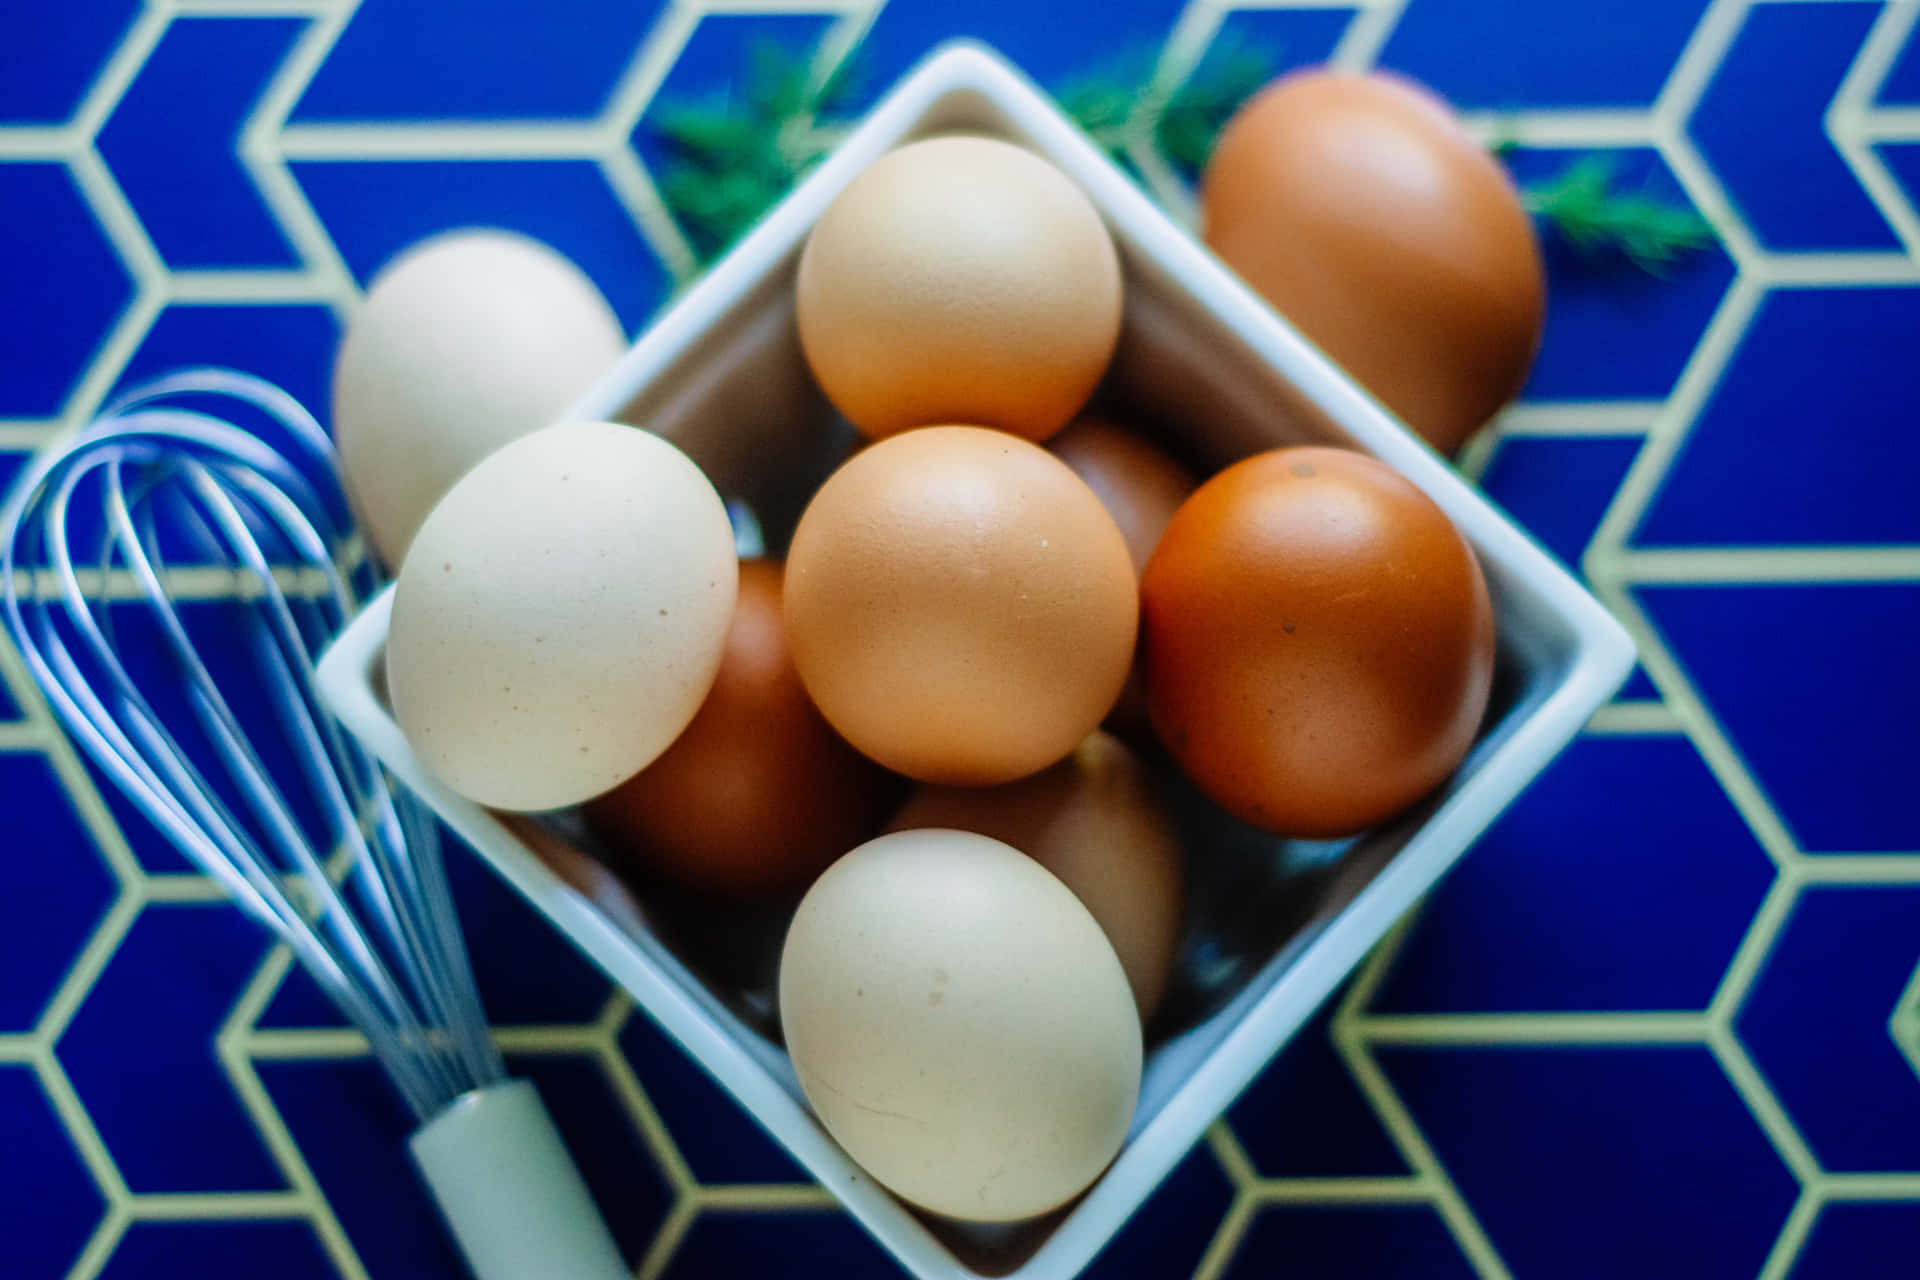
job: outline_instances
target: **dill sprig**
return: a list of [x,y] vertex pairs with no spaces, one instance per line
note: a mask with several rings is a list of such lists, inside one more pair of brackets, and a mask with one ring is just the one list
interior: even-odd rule
[[1591,260],[1619,254],[1647,273],[1664,277],[1681,258],[1708,248],[1715,241],[1711,226],[1692,208],[1664,203],[1647,195],[1614,190],[1619,168],[1616,157],[1595,153],[1572,162],[1551,182],[1523,190],[1523,203],[1575,252]]
[[861,74],[853,57],[843,59],[837,71],[816,84],[810,59],[778,41],[759,41],[752,46],[737,91],[694,102],[667,101],[654,115],[649,126],[671,153],[658,182],[662,198],[681,225],[702,265],[724,252],[831,150],[838,137],[818,122],[844,101]]
[[[857,55],[846,56],[832,75],[817,82],[811,58],[783,43],[767,41],[753,45],[736,91],[697,102],[664,102],[649,124],[671,155],[660,176],[660,193],[703,265],[724,252],[832,148],[840,131],[829,123],[863,74]],[[1063,83],[1057,95],[1063,111],[1124,168],[1137,176],[1136,155],[1151,150],[1190,179],[1202,171],[1221,130],[1237,108],[1270,79],[1276,63],[1272,51],[1237,43],[1212,49],[1186,81],[1166,92],[1155,84],[1156,60],[1145,51],[1124,55]],[[1581,157],[1546,184],[1522,188],[1523,203],[1544,225],[1584,259],[1623,258],[1650,275],[1665,276],[1682,260],[1714,243],[1711,227],[1691,208],[1616,189],[1618,161],[1605,153]],[[1517,145],[1510,136],[1494,143],[1497,155]]]
[[1156,69],[1151,56],[1138,52],[1123,55],[1094,70],[1064,81],[1056,96],[1062,110],[1117,162],[1132,171],[1132,147],[1149,145],[1174,166],[1191,177],[1203,168],[1218,134],[1234,111],[1273,76],[1273,55],[1237,42],[1211,53],[1186,81],[1167,93],[1154,86]]

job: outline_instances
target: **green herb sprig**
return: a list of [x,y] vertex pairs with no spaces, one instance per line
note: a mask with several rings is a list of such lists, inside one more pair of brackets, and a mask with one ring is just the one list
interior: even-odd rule
[[1596,154],[1577,159],[1550,182],[1523,190],[1523,203],[1577,253],[1591,260],[1621,255],[1648,274],[1666,276],[1680,259],[1711,247],[1715,238],[1711,226],[1694,209],[1667,204],[1646,195],[1616,191],[1619,163],[1610,155]]
[[[824,124],[863,75],[856,55],[846,57],[832,76],[817,82],[810,58],[776,41],[753,45],[736,93],[695,102],[665,102],[649,124],[671,153],[660,179],[661,195],[703,266],[729,247],[834,146],[840,130]],[[1236,44],[1210,53],[1187,80],[1169,92],[1156,87],[1154,59],[1144,54],[1127,55],[1064,82],[1057,96],[1064,111],[1125,169],[1135,173],[1138,149],[1149,148],[1189,178],[1203,170],[1222,127],[1240,105],[1270,79],[1276,66],[1272,52]],[[1656,277],[1669,274],[1683,259],[1713,245],[1712,228],[1692,209],[1617,189],[1618,163],[1612,156],[1596,154],[1580,158],[1548,183],[1522,189],[1523,204],[1552,232],[1584,259],[1622,258]],[[1493,148],[1502,153],[1515,144],[1508,138]]]

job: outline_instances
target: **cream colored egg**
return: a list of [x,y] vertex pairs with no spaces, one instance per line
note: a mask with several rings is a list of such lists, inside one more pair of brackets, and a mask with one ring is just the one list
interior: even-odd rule
[[388,564],[398,566],[428,509],[474,464],[505,442],[552,423],[618,359],[625,345],[620,322],[596,287],[575,265],[542,243],[502,230],[466,230],[439,235],[409,248],[379,272],[349,324],[336,357],[332,390],[335,434],[353,501],[375,549]]
[[909,143],[879,158],[843,189],[809,235],[796,275],[797,328],[810,369],[832,403],[870,439],[934,423],[986,424],[1039,442],[1060,429],[1084,405],[1112,359],[1122,320],[1122,273],[1113,240],[1087,196],[1058,169],[1022,147],[981,136],[946,136]]
[[785,943],[779,978],[780,1013],[787,1046],[806,1097],[829,1132],[871,1176],[907,1201],[953,1218],[1010,1222],[1049,1211],[1077,1195],[1103,1171],[1124,1141],[1136,1104],[1142,1063],[1141,1029],[1125,973],[1098,924],[1069,889],[1032,859],[993,838],[955,830],[910,830],[882,836],[841,857],[817,880],[798,908]]
[[679,736],[705,697],[717,672],[737,594],[738,567],[725,505],[699,468],[672,444],[638,428],[609,423],[571,423],[546,428],[506,444],[467,473],[431,512],[413,542],[395,589],[387,652],[390,691],[397,720],[426,767],[458,793],[491,807],[528,812],[579,803],[610,789],[646,766]]

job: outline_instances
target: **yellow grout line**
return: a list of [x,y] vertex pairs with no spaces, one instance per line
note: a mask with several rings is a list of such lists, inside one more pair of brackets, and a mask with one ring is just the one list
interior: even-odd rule
[[57,1042],[91,991],[94,983],[110,962],[140,913],[143,903],[139,891],[121,884],[113,902],[70,967],[36,1024],[35,1033],[49,1045]]
[[693,1199],[699,1211],[814,1210],[836,1208],[839,1202],[826,1187],[812,1182],[787,1183],[701,1184],[693,1191]]
[[142,878],[142,896],[145,901],[155,903],[209,903],[227,900],[227,893],[217,880],[200,872],[168,872],[164,873],[147,873]]
[[614,1090],[621,1099],[654,1156],[662,1172],[677,1195],[693,1194],[699,1187],[698,1181],[631,1066],[616,1045],[608,1047],[603,1057],[603,1067]]
[[131,1221],[125,1202],[112,1201],[83,1248],[66,1273],[65,1280],[94,1280],[110,1261]]
[[1327,61],[1331,66],[1347,70],[1364,70],[1372,67],[1396,26],[1408,0],[1378,0],[1374,4],[1362,8],[1349,23]]
[[1445,1013],[1354,1016],[1347,1025],[1353,1035],[1371,1044],[1412,1045],[1507,1045],[1532,1044],[1570,1045],[1699,1043],[1707,1029],[1706,1014],[1686,1012],[1544,1012],[1500,1014]]
[[279,154],[285,159],[297,161],[351,161],[469,159],[512,160],[595,160],[604,150],[603,131],[597,124],[568,120],[518,122],[508,125],[464,121],[430,125],[362,124],[287,124],[277,132]]
[[1920,854],[1820,854],[1803,854],[1794,867],[1801,884],[1863,884],[1886,885],[1920,883]]
[[1683,733],[1683,728],[1670,708],[1660,701],[1637,700],[1619,702],[1603,706],[1591,718],[1584,731],[1590,734],[1604,736],[1668,735]]
[[135,1193],[127,1199],[131,1216],[137,1220],[186,1220],[216,1218],[270,1218],[303,1217],[312,1212],[312,1198],[298,1192],[219,1192],[215,1193]]
[[674,1254],[700,1209],[691,1191],[678,1190],[673,1205],[657,1229],[652,1240],[634,1270],[634,1280],[658,1280],[671,1262]]
[[621,148],[673,67],[700,20],[702,12],[692,5],[677,0],[664,8],[628,63],[625,71],[610,93],[601,121],[602,128]]
[[1258,1206],[1248,1186],[1239,1186],[1192,1274],[1192,1280],[1216,1280],[1233,1259]]
[[1805,1183],[1819,1175],[1819,1166],[1810,1148],[1729,1025],[1716,1020],[1707,1037],[1707,1043],[1733,1087],[1779,1156],[1796,1178]]
[[1509,1270],[1415,1121],[1372,1056],[1363,1037],[1353,1027],[1336,1023],[1335,1042],[1352,1076],[1403,1157],[1416,1175],[1430,1182],[1433,1202],[1459,1247],[1482,1280],[1512,1280]]
[[1321,1205],[1362,1203],[1379,1204],[1427,1203],[1434,1197],[1434,1183],[1430,1179],[1418,1176],[1392,1175],[1372,1177],[1308,1177],[1263,1179],[1252,1187],[1251,1196],[1262,1204],[1298,1204]]
[[676,282],[689,281],[700,272],[698,260],[688,240],[669,210],[647,171],[631,148],[623,146],[600,161],[599,168],[610,189],[644,240],[653,250]]
[[1260,1179],[1250,1157],[1227,1119],[1223,1116],[1212,1123],[1206,1131],[1204,1139],[1216,1160],[1233,1185],[1239,1187],[1248,1186]]
[[1879,546],[1851,547],[1694,547],[1682,549],[1619,550],[1593,558],[1594,573],[1631,584],[1734,584],[1920,581],[1920,546]]
[[47,737],[45,727],[36,720],[18,720],[14,721],[0,721],[0,752],[16,752],[39,751],[46,745]]
[[1665,407],[1663,401],[1599,401],[1595,402],[1520,402],[1505,408],[1496,421],[1502,436],[1546,437],[1567,435],[1585,438],[1600,436],[1636,436],[1645,434]]
[[1821,1198],[1808,1186],[1803,1185],[1792,1210],[1785,1221],[1758,1275],[1757,1280],[1785,1280],[1798,1260],[1806,1240],[1822,1206]]
[[1775,879],[1757,911],[1708,1005],[1708,1014],[1716,1023],[1730,1028],[1768,956],[1780,930],[1798,900],[1799,882],[1790,869]]
[[125,1205],[131,1194],[110,1153],[48,1041],[48,1052],[34,1063],[35,1073],[70,1142],[98,1188],[112,1205]]
[[1920,1199],[1920,1173],[1828,1173],[1819,1178],[1819,1185],[1828,1199],[1861,1200],[1895,1200]]

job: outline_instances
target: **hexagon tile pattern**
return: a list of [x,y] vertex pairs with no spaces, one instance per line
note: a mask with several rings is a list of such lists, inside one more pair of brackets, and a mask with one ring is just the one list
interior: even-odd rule
[[[1920,635],[1920,2],[1639,0],[1617,6],[1461,0],[1138,0],[1060,5],[883,0],[465,5],[443,0],[73,0],[0,12],[0,485],[118,385],[185,361],[231,363],[275,379],[324,417],[337,324],[378,267],[411,240],[457,223],[502,223],[549,241],[592,273],[632,333],[692,274],[698,254],[657,189],[660,102],[733,93],[746,50],[768,37],[813,54],[821,75],[858,56],[857,109],[943,36],[983,37],[1048,86],[1130,60],[1176,79],[1251,45],[1280,69],[1319,61],[1400,68],[1451,95],[1529,183],[1602,150],[1627,188],[1697,209],[1714,243],[1657,279],[1546,240],[1552,314],[1530,385],[1460,462],[1623,617],[1639,641],[1644,671],[1214,1127],[1089,1270],[1092,1277],[1473,1276],[1489,1280],[1626,1275],[1892,1280],[1920,1273],[1920,824],[1913,805]],[[258,1276],[450,1280],[463,1272],[403,1154],[406,1117],[372,1063],[307,980],[71,757],[9,651],[0,656],[0,1271],[32,1280]],[[653,1026],[503,886],[455,852],[456,891],[502,1047],[545,1096],[639,1277],[892,1276],[882,1251]],[[1186,210],[1193,174],[1143,166],[1153,192]]]

